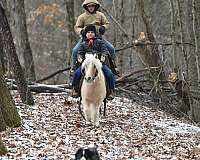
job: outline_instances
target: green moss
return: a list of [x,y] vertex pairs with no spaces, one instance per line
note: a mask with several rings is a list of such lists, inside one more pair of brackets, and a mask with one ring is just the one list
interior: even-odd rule
[[7,126],[12,127],[19,127],[21,124],[21,118],[17,111],[17,108],[15,106],[14,100],[13,100],[11,95],[9,91],[6,86],[4,79],[0,77],[0,100],[2,115],[5,122]]
[[18,119],[15,120],[13,126],[11,127],[17,128],[15,127],[20,127],[22,123],[21,124],[21,120],[18,116]]
[[3,143],[3,142],[0,141],[0,156],[4,155],[8,152],[6,148]]

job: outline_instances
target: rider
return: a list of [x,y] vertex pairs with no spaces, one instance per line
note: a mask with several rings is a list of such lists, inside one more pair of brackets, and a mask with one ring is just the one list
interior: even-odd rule
[[[86,26],[91,24],[95,25],[95,26],[97,30],[97,37],[99,37],[104,34],[106,29],[108,29],[110,23],[109,22],[103,13],[98,11],[100,4],[97,0],[85,0],[82,5],[82,6],[85,10],[85,12],[79,16],[76,23],[74,27],[76,33],[82,37],[83,39],[85,35],[85,28]],[[80,44],[82,40],[80,39],[79,41],[73,49],[72,52],[72,71],[71,69],[72,73],[74,69],[75,69],[78,51],[80,47]],[[116,69],[117,71],[117,68],[115,64],[116,55],[115,54],[115,50],[112,44],[106,40],[104,38],[103,40],[110,54]]]
[[[78,50],[78,54],[83,55],[84,55],[88,52],[98,52],[106,54],[109,54],[108,50],[105,45],[104,41],[95,37],[96,33],[96,29],[94,25],[88,25],[85,29],[86,34],[86,38],[80,45],[80,49]],[[103,64],[102,66],[102,70],[105,76],[106,80],[107,83],[108,81],[108,85],[111,91],[110,95],[106,98],[109,100],[111,100],[113,99],[115,95],[114,91],[115,87],[115,79],[114,75],[107,65]],[[72,83],[73,90],[72,91],[72,97],[77,98],[79,95],[77,91],[81,77],[82,74],[81,67],[80,67],[75,71]]]

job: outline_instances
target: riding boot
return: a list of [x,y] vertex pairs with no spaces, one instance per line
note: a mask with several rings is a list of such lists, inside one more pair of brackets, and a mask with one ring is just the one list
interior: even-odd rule
[[73,87],[71,92],[71,96],[74,98],[78,98],[79,96],[79,94],[75,88]]
[[113,63],[115,72],[114,74],[119,75],[119,69],[117,67],[116,63],[116,59],[117,58],[113,59]]
[[113,100],[115,96],[115,92],[112,88],[110,92],[110,93],[107,98],[107,100]]

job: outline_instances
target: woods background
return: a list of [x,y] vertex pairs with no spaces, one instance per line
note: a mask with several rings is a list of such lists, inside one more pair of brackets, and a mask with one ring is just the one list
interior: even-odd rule
[[[108,40],[118,49],[127,47],[128,49],[117,51],[118,65],[120,72],[124,74],[139,70],[148,67],[162,66],[164,74],[166,79],[171,72],[177,73],[179,79],[184,79],[187,83],[191,92],[197,95],[195,101],[192,102],[196,108],[193,112],[200,110],[198,106],[200,74],[199,65],[199,46],[200,30],[199,26],[200,22],[200,1],[196,0],[99,0],[102,5],[101,10],[107,17],[111,24],[110,29],[106,31],[105,38]],[[81,7],[83,0],[0,0],[1,4],[5,10],[12,32],[17,53],[22,66],[25,71],[28,80],[33,81],[40,79],[47,76],[56,71],[70,66],[71,58],[71,50],[78,39],[73,28],[77,18],[83,11]],[[69,72],[63,72],[44,82],[50,84],[62,84],[67,82],[69,77]],[[134,42],[139,39],[140,32],[145,32],[145,37],[144,42],[150,42],[154,44],[149,45],[147,49],[151,51],[148,56],[145,49],[134,47]],[[6,51],[2,51],[1,57],[4,67],[9,75],[10,65]]]

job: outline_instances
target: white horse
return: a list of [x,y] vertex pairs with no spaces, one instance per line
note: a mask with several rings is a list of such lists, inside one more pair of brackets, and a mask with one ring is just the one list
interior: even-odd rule
[[106,86],[105,79],[104,75],[102,71],[102,65],[99,59],[95,58],[95,55],[90,54],[86,54],[85,57],[85,59],[82,65],[82,71],[84,68],[85,74],[83,82],[81,89],[81,95],[82,99],[83,111],[85,116],[86,122],[86,124],[91,124],[95,126],[99,126],[99,110],[101,105],[103,101],[106,97]]

